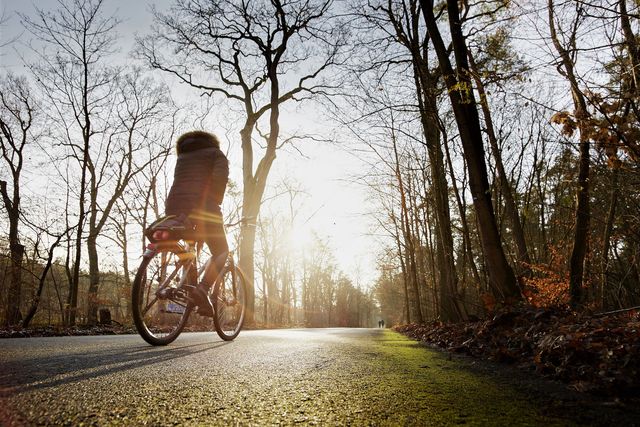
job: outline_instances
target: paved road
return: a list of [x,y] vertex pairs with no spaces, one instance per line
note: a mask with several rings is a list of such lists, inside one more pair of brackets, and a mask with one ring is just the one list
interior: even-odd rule
[[324,425],[447,425],[452,424],[509,425],[569,424],[567,420],[555,418],[529,394],[503,381],[494,382],[492,373],[470,369],[472,363],[448,358],[445,354],[427,349],[392,332],[375,329],[299,329],[293,330],[245,331],[233,342],[225,344],[213,334],[184,334],[169,347],[151,347],[135,335],[0,340],[0,424],[9,426],[41,424],[70,425],[268,425],[315,424]]

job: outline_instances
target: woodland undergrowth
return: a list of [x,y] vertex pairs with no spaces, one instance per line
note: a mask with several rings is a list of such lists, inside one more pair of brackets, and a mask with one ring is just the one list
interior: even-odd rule
[[555,307],[538,308],[529,306],[496,309],[486,320],[456,323],[446,323],[435,321],[425,324],[411,324],[396,326],[395,330],[414,339],[443,348],[449,351],[516,365],[530,371],[568,383],[569,387],[578,391],[618,397],[640,397],[640,311],[630,311],[605,315],[578,314],[567,309]]

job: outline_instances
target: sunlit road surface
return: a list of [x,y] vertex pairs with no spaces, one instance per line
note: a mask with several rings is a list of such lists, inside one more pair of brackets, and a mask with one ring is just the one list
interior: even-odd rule
[[468,371],[457,360],[450,361],[446,355],[423,347],[393,332],[376,329],[298,329],[290,330],[243,331],[234,342],[224,343],[213,333],[184,334],[168,347],[151,347],[136,335],[16,339],[0,340],[0,425],[290,425],[296,424],[335,425],[447,425],[451,424],[512,425],[568,424],[566,420],[549,418],[525,395],[502,384],[494,384],[489,376]]

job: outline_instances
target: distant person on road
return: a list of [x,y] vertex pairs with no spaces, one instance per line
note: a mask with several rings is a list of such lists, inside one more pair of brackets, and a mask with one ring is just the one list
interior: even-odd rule
[[380,321],[382,329],[383,328],[385,328],[385,323],[384,319],[381,319]]
[[228,180],[229,170],[228,160],[221,150],[218,138],[213,134],[202,131],[193,131],[181,135],[176,142],[177,160],[174,172],[174,179],[165,204],[165,214],[177,216],[172,221],[181,222],[193,230],[196,240],[206,242],[214,261],[206,271],[202,282],[197,284],[192,296],[198,308],[198,314],[213,317],[213,306],[208,296],[208,291],[220,271],[224,266],[229,250],[223,223],[221,207]]

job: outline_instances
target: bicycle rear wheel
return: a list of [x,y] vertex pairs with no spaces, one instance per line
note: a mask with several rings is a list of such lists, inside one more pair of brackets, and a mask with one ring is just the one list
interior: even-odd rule
[[176,339],[183,329],[193,308],[187,297],[187,290],[180,286],[180,281],[194,266],[188,257],[189,253],[181,251],[177,248],[165,248],[158,251],[151,256],[144,257],[135,277],[132,288],[132,312],[135,325],[139,333],[144,340],[153,345],[167,345]]
[[246,308],[246,280],[240,269],[232,264],[226,266],[221,279],[217,281],[214,287],[212,302],[214,303],[214,322],[216,331],[221,338],[226,341],[231,341],[239,334],[243,326]]

